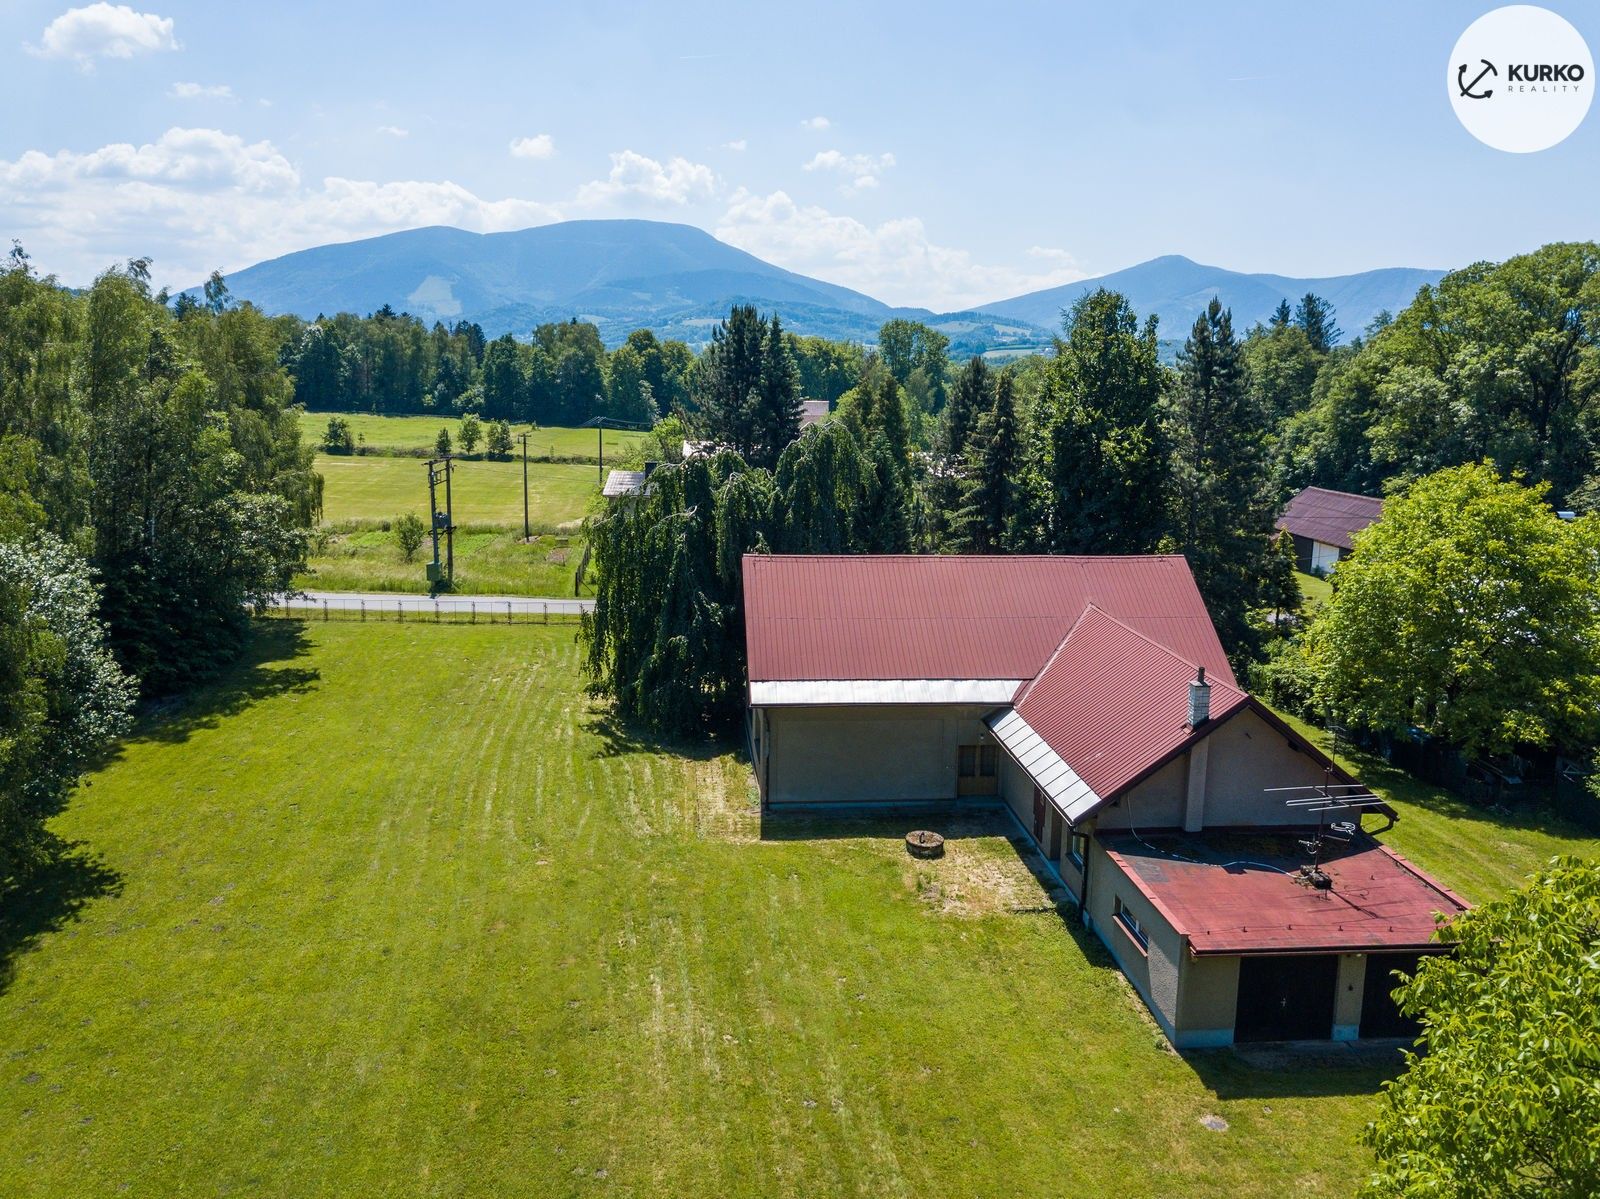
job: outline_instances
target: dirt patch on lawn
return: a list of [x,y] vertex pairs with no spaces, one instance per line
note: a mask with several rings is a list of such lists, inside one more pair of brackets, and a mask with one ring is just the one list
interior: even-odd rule
[[903,862],[903,878],[929,907],[942,914],[968,918],[998,913],[1056,912],[1070,899],[1049,872],[1046,864],[1029,843],[1004,831],[1001,821],[991,818],[960,818],[933,828],[945,836],[945,853],[935,860],[912,859],[901,844],[890,848]]

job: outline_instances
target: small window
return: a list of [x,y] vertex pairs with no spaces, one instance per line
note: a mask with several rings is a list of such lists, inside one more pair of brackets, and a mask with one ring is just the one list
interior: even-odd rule
[[1135,915],[1123,905],[1120,897],[1114,897],[1114,916],[1142,952],[1148,952],[1148,936]]
[[1081,870],[1084,865],[1088,851],[1088,838],[1086,834],[1074,831],[1071,836],[1069,842],[1069,855],[1072,862]]

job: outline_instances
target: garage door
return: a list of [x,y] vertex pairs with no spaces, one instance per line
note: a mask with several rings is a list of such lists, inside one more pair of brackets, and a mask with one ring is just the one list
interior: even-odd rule
[[1330,1039],[1332,1034],[1339,958],[1334,955],[1315,956],[1251,956],[1241,957],[1234,1036],[1236,1041],[1261,1041]]

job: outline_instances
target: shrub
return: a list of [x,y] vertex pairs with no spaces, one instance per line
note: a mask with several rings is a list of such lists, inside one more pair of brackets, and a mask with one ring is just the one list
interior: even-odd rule
[[413,512],[402,515],[393,522],[393,535],[405,561],[412,562],[426,535],[426,525],[418,515]]

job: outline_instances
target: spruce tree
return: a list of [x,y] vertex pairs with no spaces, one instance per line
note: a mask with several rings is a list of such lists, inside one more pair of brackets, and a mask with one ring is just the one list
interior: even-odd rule
[[699,412],[698,431],[715,445],[729,449],[750,461],[757,446],[756,412],[761,391],[765,327],[753,305],[735,305],[728,318],[716,328],[698,370],[694,396]]
[[778,317],[775,313],[767,326],[760,367],[758,388],[751,414],[752,444],[748,457],[751,464],[766,467],[774,466],[783,450],[799,436],[802,412],[798,372]]
[[1014,374],[1009,370],[1000,373],[992,408],[981,417],[967,447],[965,470],[961,480],[962,506],[956,517],[956,544],[962,552],[997,553],[1007,541],[1009,527],[1016,519],[1021,447],[1015,400]]
[[1252,611],[1267,605],[1275,536],[1265,420],[1247,386],[1240,344],[1234,336],[1230,314],[1215,297],[1195,324],[1179,358],[1179,382],[1169,410],[1167,435],[1173,451],[1172,526],[1174,539],[1187,558],[1226,649],[1233,655],[1246,655],[1258,647],[1259,637],[1248,620]]
[[1292,311],[1288,301],[1285,297],[1280,301],[1271,318],[1270,323],[1273,328],[1280,328],[1287,327],[1293,318]]
[[1295,323],[1304,330],[1314,350],[1320,353],[1328,353],[1342,336],[1342,330],[1337,326],[1333,306],[1314,293],[1307,293],[1296,308],[1294,316]]

